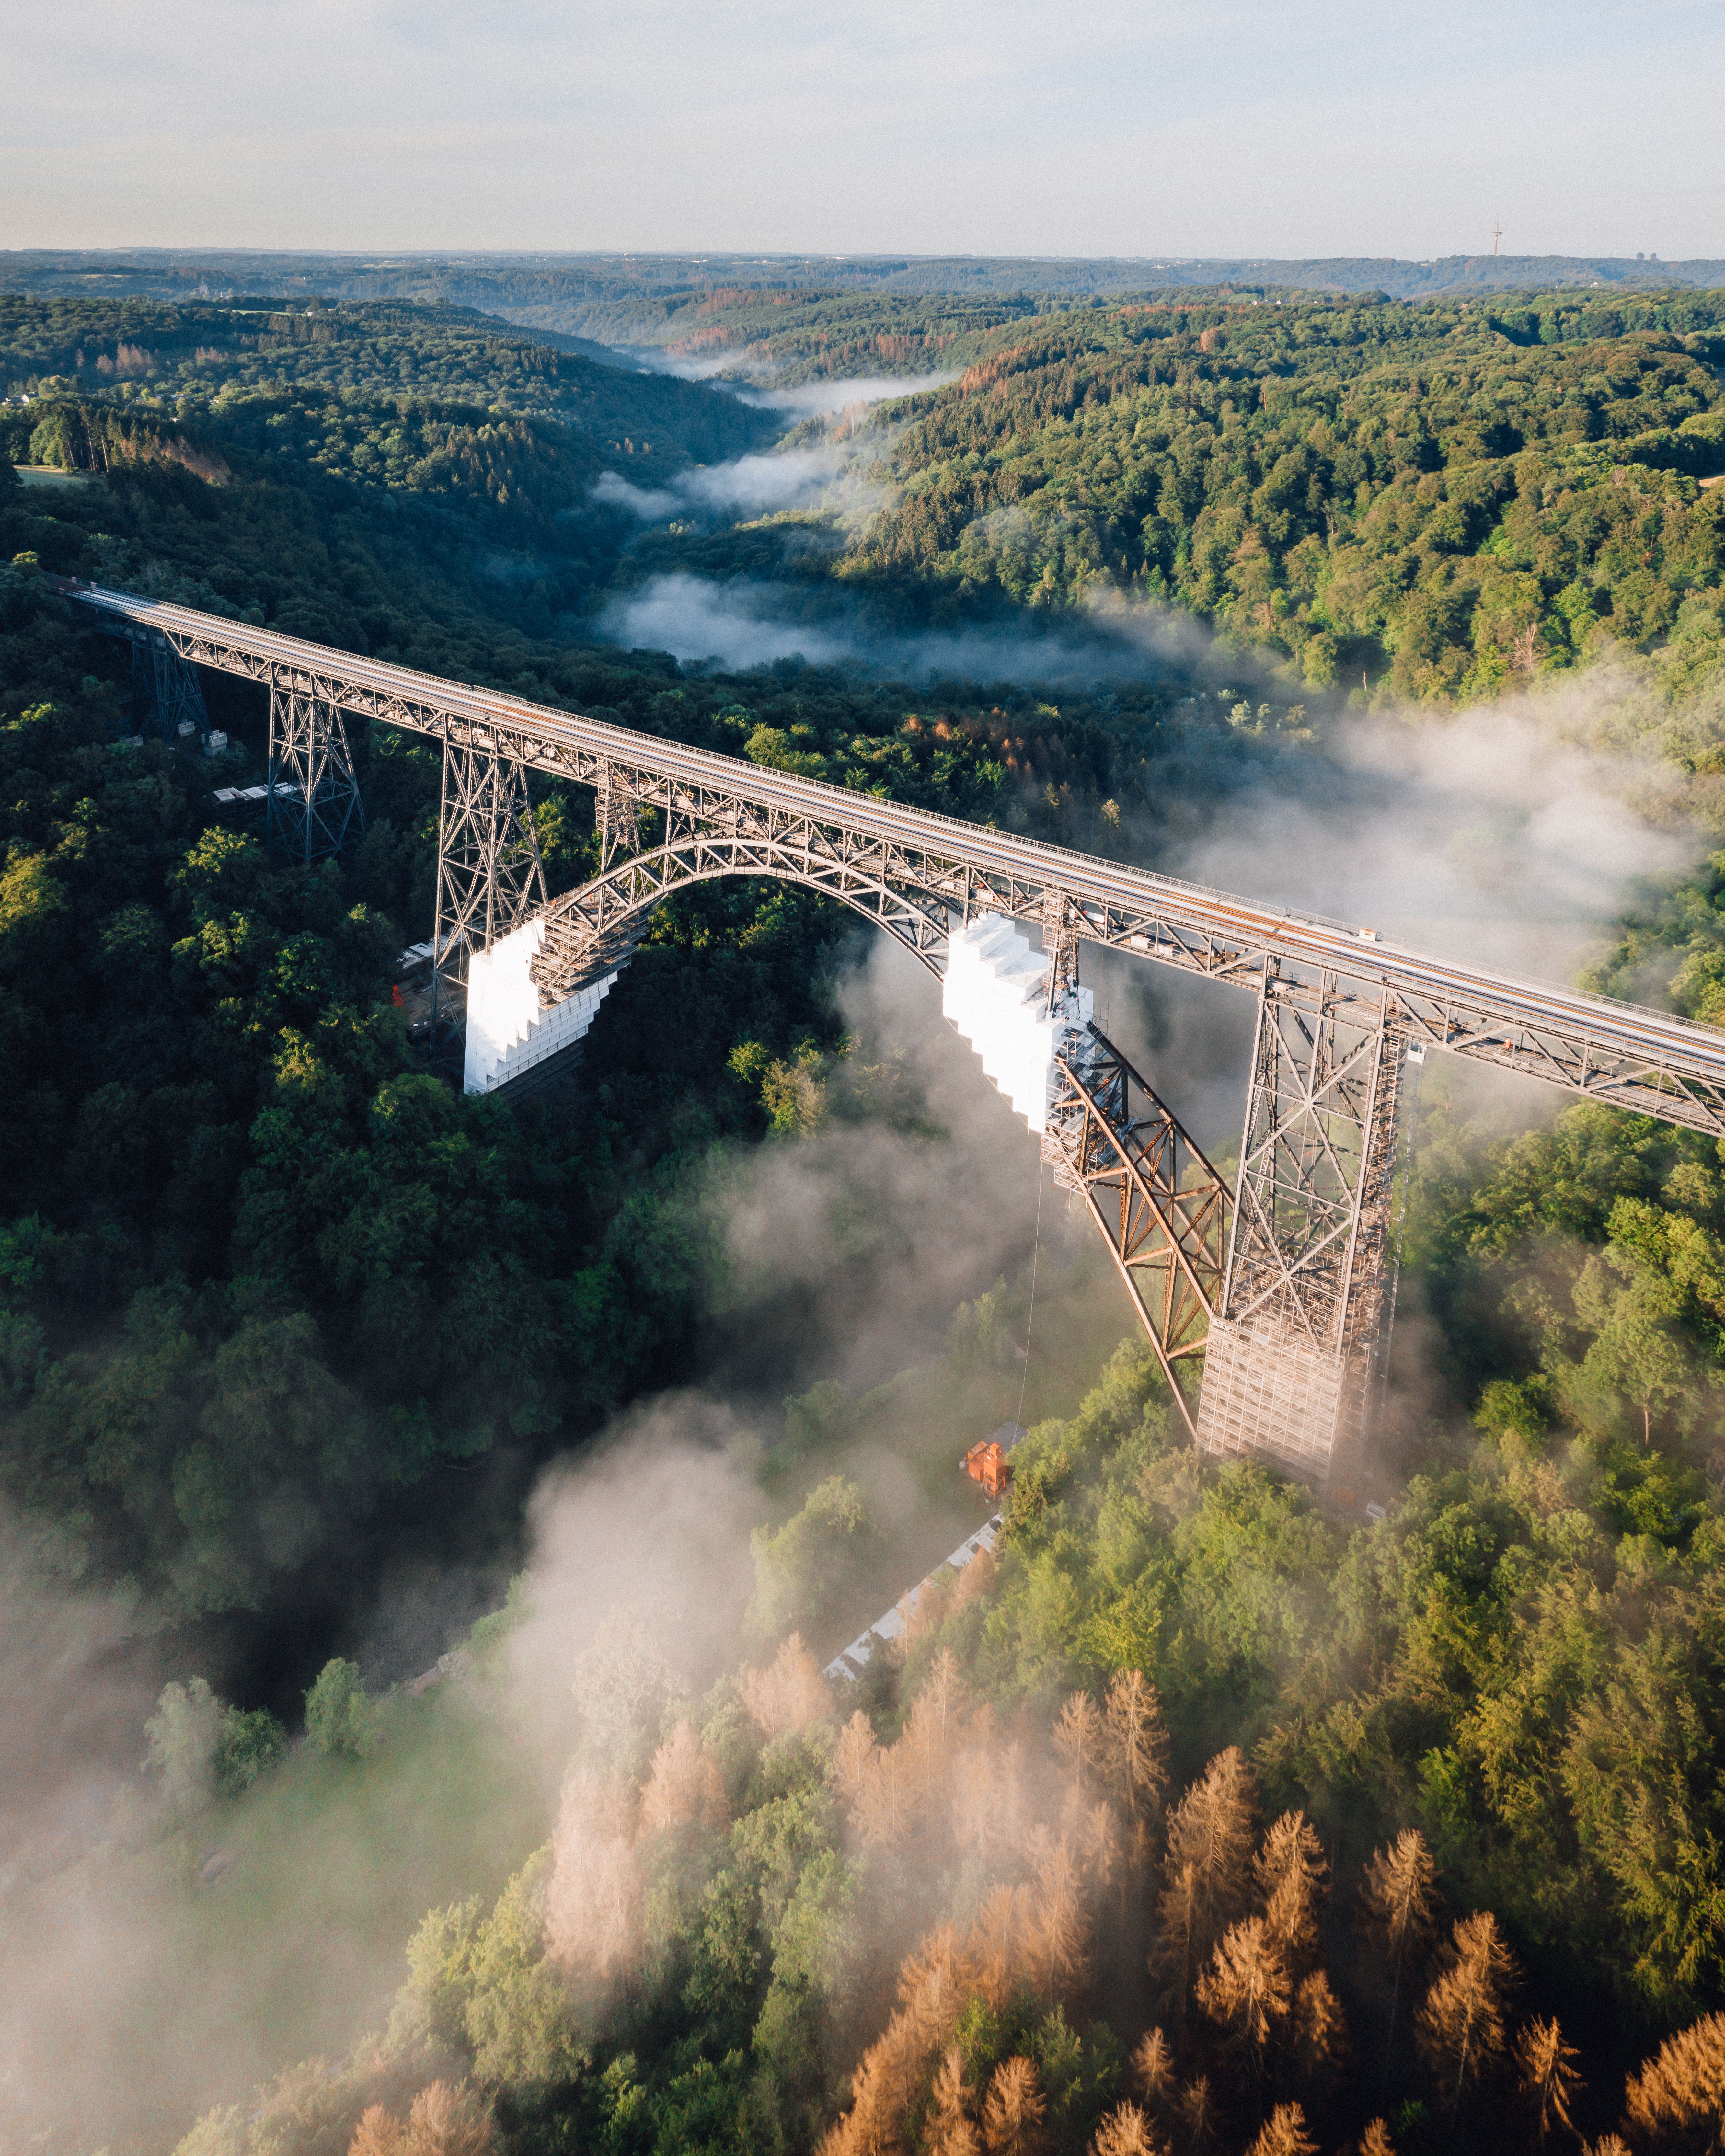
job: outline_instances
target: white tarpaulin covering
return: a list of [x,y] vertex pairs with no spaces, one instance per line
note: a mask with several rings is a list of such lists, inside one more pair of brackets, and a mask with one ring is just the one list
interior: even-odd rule
[[978,1054],[987,1075],[1039,1137],[1045,1129],[1055,1055],[1074,1033],[1081,1035],[1094,1013],[1093,993],[1081,987],[1051,1015],[1046,1011],[1046,957],[1034,949],[1008,918],[991,913],[950,934],[942,993],[943,1013]]
[[527,969],[544,940],[544,922],[536,917],[495,942],[489,952],[472,954],[469,963],[464,1088],[470,1094],[494,1091],[583,1038],[618,975],[615,972],[547,1010],[541,1009],[538,989]]

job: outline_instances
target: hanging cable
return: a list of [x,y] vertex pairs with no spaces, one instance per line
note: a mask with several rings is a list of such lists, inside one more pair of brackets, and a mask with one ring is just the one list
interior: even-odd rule
[[1033,1266],[1027,1317],[1024,1368],[1021,1384],[1020,1399],[1014,1420],[1018,1428],[1024,1429],[1023,1417],[1027,1392],[1038,1266],[1040,1260],[1040,1235],[1044,1179],[1044,1165],[1039,1152],[1039,1173],[1035,1239],[1033,1249]]

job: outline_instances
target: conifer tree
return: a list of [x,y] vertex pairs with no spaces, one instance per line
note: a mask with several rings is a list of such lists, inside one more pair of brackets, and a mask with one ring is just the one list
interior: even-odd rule
[[1054,1727],[1054,1741],[1081,1795],[1086,1794],[1100,1763],[1104,1738],[1103,1717],[1089,1694],[1079,1690],[1068,1697]]
[[1139,1818],[1158,1805],[1168,1783],[1167,1755],[1169,1743],[1156,1691],[1137,1668],[1117,1671],[1110,1681],[1105,1705],[1105,1736],[1106,1767],[1118,1799],[1129,1817]]
[[1091,2143],[1093,2156],[1166,2156],[1165,2146],[1154,2134],[1142,2109],[1127,2100],[1104,2117],[1098,2126]]
[[1533,2111],[1542,2146],[1554,2128],[1570,2128],[1570,2106],[1574,2092],[1581,2084],[1581,2076],[1570,2062],[1579,2056],[1574,2048],[1564,2043],[1556,2018],[1532,2020],[1519,2033],[1513,2049],[1520,2087]]
[[1042,2156],[1049,2143],[1045,2125],[1046,2105],[1033,2062],[1020,2055],[1003,2061],[992,2077],[983,2113],[983,2131],[988,2156]]
[[1304,2112],[1298,2102],[1279,2105],[1251,2144],[1247,2156],[1317,2156],[1318,2144],[1308,2133]]
[[1716,2147],[1725,2142],[1725,2013],[1713,2013],[1663,2041],[1656,2056],[1630,2080],[1626,2091],[1625,2118],[1638,2136],[1656,2141],[1675,2133],[1704,2131]]
[[1252,1861],[1251,1826],[1255,1787],[1239,1748],[1231,1746],[1214,1758],[1169,1816],[1164,1866],[1164,1887],[1158,1903],[1160,1932],[1157,1958],[1171,2002],[1183,2014],[1194,1976],[1224,1926],[1237,1913],[1248,1890]]
[[1260,2077],[1266,2050],[1290,2012],[1293,1987],[1287,1965],[1261,1917],[1250,1917],[1230,1928],[1216,1946],[1210,1965],[1197,1980],[1197,1996],[1206,2014],[1225,2030],[1230,2047],[1245,2056],[1255,2082]]
[[1504,2016],[1508,1990],[1517,1974],[1515,1961],[1502,1941],[1494,1915],[1482,1911],[1455,1924],[1446,1963],[1430,1988],[1415,2025],[1421,2053],[1450,2095],[1452,2119],[1458,2114],[1464,2095],[1502,2056],[1505,2047]]
[[982,2138],[973,2115],[973,2092],[965,2080],[963,2056],[956,2046],[947,2048],[936,2076],[932,2093],[927,2129],[930,2156],[982,2156]]
[[1384,2080],[1386,2086],[1390,2068],[1401,1980],[1408,1956],[1420,1948],[1431,1932],[1437,1899],[1435,1863],[1418,1830],[1404,1830],[1386,1851],[1375,1851],[1367,1869],[1363,1896],[1368,1922],[1382,1939],[1392,1966],[1392,2005],[1385,2048]]

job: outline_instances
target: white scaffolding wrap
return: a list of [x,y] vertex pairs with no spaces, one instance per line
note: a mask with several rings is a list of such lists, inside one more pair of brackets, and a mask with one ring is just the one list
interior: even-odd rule
[[538,988],[529,975],[528,965],[542,944],[545,931],[542,919],[534,917],[494,943],[489,952],[474,952],[469,960],[464,1089],[469,1094],[489,1092],[507,1083],[583,1038],[618,975],[615,971],[549,1009],[541,1009]]
[[1009,919],[988,913],[949,935],[942,993],[943,1013],[979,1055],[986,1074],[1038,1137],[1045,1133],[1053,1082],[1055,1057],[1071,1034],[1081,1035],[1094,1013],[1093,993],[1077,988],[1053,1015],[1046,1010],[1047,957],[1034,950]]

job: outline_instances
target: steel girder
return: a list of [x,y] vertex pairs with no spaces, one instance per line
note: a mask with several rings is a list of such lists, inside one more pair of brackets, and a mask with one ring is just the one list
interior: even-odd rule
[[341,710],[336,703],[272,682],[267,773],[266,844],[292,860],[307,863],[338,853],[349,840],[364,834],[364,812]]
[[878,853],[892,868],[882,881],[906,901],[968,918],[986,911],[1055,926],[1055,937],[1102,944],[1273,997],[1318,993],[1411,1040],[1543,1080],[1574,1093],[1725,1137],[1725,1041],[1717,1030],[1591,996],[1430,958],[1357,929],[1276,908],[555,710],[499,692],[444,680],[177,607],[60,580],[58,588],[85,608],[163,635],[187,660],[314,694],[364,715],[600,788],[606,803],[601,831],[626,833],[630,809],[689,814],[689,828],[732,829],[737,806],[818,832],[826,855]]
[[1056,1060],[1055,1093],[1049,1111],[1042,1156],[1054,1166],[1056,1185],[1079,1193],[1101,1233],[1169,1382],[1172,1397],[1189,1431],[1196,1434],[1194,1417],[1176,1375],[1175,1363],[1201,1354],[1220,1303],[1231,1193],[1168,1108],[1117,1047],[1091,1023],[1086,1044]]

